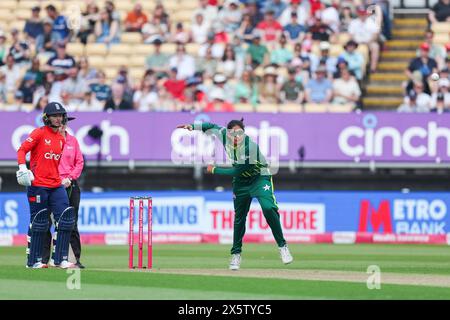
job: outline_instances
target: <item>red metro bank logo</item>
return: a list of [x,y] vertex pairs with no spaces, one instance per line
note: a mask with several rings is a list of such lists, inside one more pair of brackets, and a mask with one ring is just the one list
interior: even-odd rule
[[363,199],[360,204],[360,210],[358,232],[390,233],[401,234],[446,234],[446,223],[447,205],[443,200],[439,199],[430,200],[426,199],[404,199],[382,200],[377,203],[373,203],[369,200]]
[[372,228],[372,231],[378,233],[393,233],[392,220],[391,215],[390,202],[386,200],[381,201],[378,208],[372,206],[371,202],[368,200],[362,200],[360,206],[360,216],[358,230],[360,232],[369,232],[369,223]]

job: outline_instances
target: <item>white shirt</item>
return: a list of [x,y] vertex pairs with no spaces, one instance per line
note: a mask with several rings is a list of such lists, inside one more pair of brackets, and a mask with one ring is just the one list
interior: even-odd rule
[[[446,92],[448,93],[444,93],[444,105],[446,108],[450,108],[450,92]],[[432,94],[431,99],[432,100],[431,103],[432,108],[435,108],[437,104],[437,94],[436,92]]]
[[[212,53],[212,56],[217,59],[221,59],[223,57],[224,51],[224,45],[222,44],[216,43],[212,45],[211,49]],[[204,57],[206,56],[206,52],[210,45],[208,44],[210,43],[206,43],[199,48],[198,56],[200,57]]]
[[161,23],[161,24],[157,26],[150,22],[144,24],[141,30],[144,40],[145,43],[151,43],[156,39],[161,39],[163,42],[168,34],[168,28],[166,24]]
[[[354,96],[358,97],[361,95],[361,91],[358,84],[354,79],[350,79],[349,81],[346,81],[340,78],[333,81],[333,89],[334,91],[349,97]],[[335,103],[341,104],[345,104],[349,103],[353,104],[354,102],[343,97],[339,96],[340,97],[335,97],[333,101]]]
[[329,25],[334,32],[338,32],[340,23],[339,14],[335,7],[329,7],[327,8],[321,12],[321,18],[324,23]]
[[[431,96],[425,93],[419,93],[417,96],[416,100],[416,104],[420,109],[425,108],[429,110],[431,108],[432,102]],[[404,103],[408,105],[410,100],[409,97],[405,97],[404,99]]]
[[225,101],[231,103],[233,103],[234,99],[234,86],[230,85],[231,84],[226,83],[223,88],[218,86],[214,84],[210,87],[208,89],[206,92],[207,92],[208,101],[212,101],[211,93],[215,92],[216,91],[222,91],[222,92],[226,99]]
[[198,13],[201,13],[203,16],[204,20],[208,22],[210,24],[215,20],[218,14],[218,11],[216,6],[209,6],[209,5],[205,8],[199,8],[193,12],[192,19],[192,24],[195,24],[195,18]]
[[16,84],[18,84],[18,81],[21,77],[21,69],[18,65],[14,64],[10,70],[7,65],[0,67],[0,72],[4,73],[5,75],[5,84],[7,91],[11,92],[16,90]]
[[[88,89],[87,83],[81,80],[70,78],[65,79],[67,80],[62,81],[61,89],[61,93],[66,92],[72,95],[77,95],[84,94]],[[81,99],[77,98],[71,100],[71,103],[77,104],[81,103]]]
[[226,60],[228,61],[220,61],[217,68],[220,72],[224,74],[225,76],[234,78],[236,74],[237,65],[236,61],[230,60]]
[[374,37],[379,31],[379,26],[375,23],[373,19],[367,18],[364,22],[359,18],[351,21],[349,25],[349,32],[353,39],[359,44],[363,43],[367,43],[371,42]]
[[193,57],[187,54],[185,54],[181,56],[175,55],[170,58],[169,63],[170,68],[176,67],[178,71],[177,75],[177,79],[182,80],[194,75],[195,71],[195,61]]
[[[217,19],[224,24],[225,28],[229,28],[231,23],[231,25],[234,26],[234,29],[237,29],[242,19],[242,12],[239,8],[235,10],[231,10],[227,8],[220,10]],[[225,21],[228,20],[230,21]]]
[[[283,27],[287,25],[292,21],[291,14],[293,12],[293,8],[289,5],[282,13],[280,17],[278,19],[279,22]],[[303,25],[305,25],[309,17],[309,14],[307,10],[303,7],[299,6],[296,12],[297,12],[297,20],[298,24]]]
[[148,111],[152,111],[155,107],[158,101],[158,97],[157,93],[153,91],[145,93],[141,91],[136,91],[133,96],[133,102],[138,104],[137,110],[143,112]]
[[204,21],[201,25],[194,23],[191,27],[192,36],[195,43],[202,44],[206,42],[208,33],[210,27],[209,23],[208,23]]

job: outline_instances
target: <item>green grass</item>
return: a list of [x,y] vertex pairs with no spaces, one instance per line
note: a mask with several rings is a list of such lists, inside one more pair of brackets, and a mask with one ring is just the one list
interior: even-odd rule
[[[83,246],[83,260],[88,269],[81,270],[81,290],[68,290],[66,284],[69,274],[64,270],[53,269],[31,270],[24,267],[25,251],[23,247],[0,247],[0,299],[198,299],[381,299],[450,299],[450,288],[426,286],[382,284],[381,290],[369,290],[365,283],[280,279],[168,274],[145,272],[127,272],[128,251],[126,246]],[[275,245],[247,244],[244,247],[242,269],[270,269],[275,273],[281,269],[302,270],[334,270],[359,272],[365,274],[369,265],[378,265],[382,272],[405,274],[418,274],[450,276],[450,246],[392,245],[289,245],[296,261],[288,266],[282,265]],[[198,245],[155,245],[154,250],[154,268],[163,270],[172,269],[227,269],[230,246],[200,244]]]

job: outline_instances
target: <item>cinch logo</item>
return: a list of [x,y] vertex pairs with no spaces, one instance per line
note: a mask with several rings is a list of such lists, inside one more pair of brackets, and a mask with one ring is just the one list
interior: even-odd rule
[[369,156],[384,156],[391,155],[395,157],[408,156],[415,158],[427,156],[428,157],[446,156],[450,158],[450,129],[447,127],[439,127],[437,123],[433,121],[428,122],[426,126],[421,127],[417,126],[408,128],[402,132],[395,127],[381,126],[377,128],[378,120],[376,116],[372,114],[368,114],[362,120],[364,128],[357,126],[351,126],[344,129],[340,132],[338,139],[339,149],[346,155],[350,157]]
[[44,154],[45,159],[52,160],[54,160],[59,161],[59,160],[61,156],[60,154],[56,154],[52,152],[48,152]]
[[445,228],[446,224],[445,219],[447,211],[447,206],[445,202],[439,199],[432,200],[422,199],[393,199],[392,203],[388,200],[382,200],[377,204],[373,204],[368,200],[362,200],[360,204],[360,215],[358,229],[359,232],[391,233],[402,234],[446,234]]

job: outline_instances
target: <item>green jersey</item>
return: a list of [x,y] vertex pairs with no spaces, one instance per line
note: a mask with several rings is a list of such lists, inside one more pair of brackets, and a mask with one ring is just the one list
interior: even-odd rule
[[214,167],[213,174],[233,176],[233,182],[241,183],[250,183],[252,182],[262,175],[266,176],[270,176],[270,172],[265,158],[261,152],[258,145],[249,138],[246,134],[243,141],[240,145],[234,146],[233,141],[229,138],[227,138],[227,129],[214,124],[205,122],[201,124],[192,124],[194,130],[201,130],[207,134],[211,134],[219,138],[225,149],[227,156],[232,162],[232,167]]

